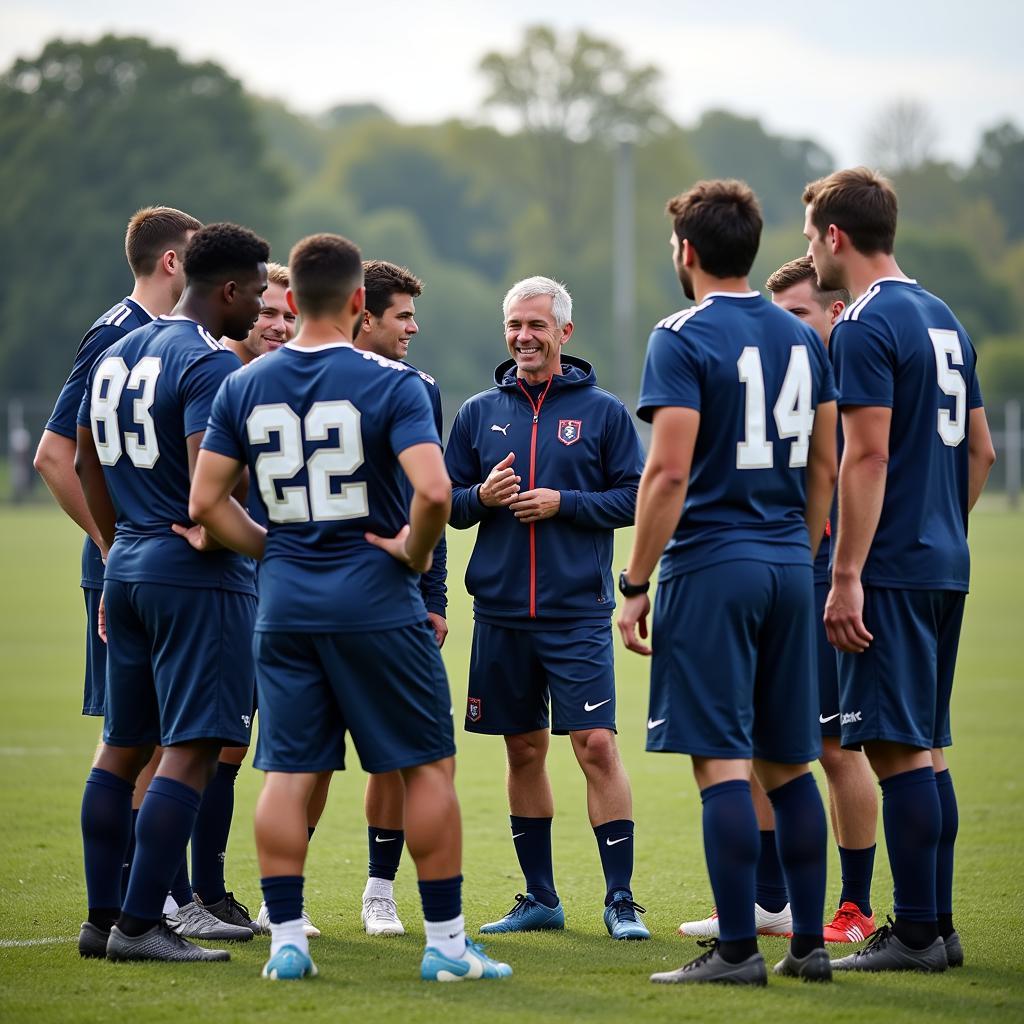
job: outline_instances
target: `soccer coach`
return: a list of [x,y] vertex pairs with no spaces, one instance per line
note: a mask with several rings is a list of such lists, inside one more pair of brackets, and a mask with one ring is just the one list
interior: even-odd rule
[[496,368],[493,387],[467,400],[455,418],[445,457],[453,485],[452,526],[461,529],[480,526],[465,578],[474,600],[474,629],[465,728],[505,737],[512,833],[527,889],[504,918],[481,927],[482,933],[564,928],[564,912],[553,881],[551,842],[553,799],[545,764],[550,734],[568,734],[587,783],[589,812],[605,875],[604,921],[613,939],[649,938],[632,897],[633,829],[630,786],[615,743],[615,691],[610,617],[615,604],[612,578],[613,530],[632,524],[643,458],[640,442],[627,410],[616,397],[598,388],[591,364],[561,353],[573,332],[571,298],[564,286],[543,276],[515,283],[503,300],[504,335],[510,357]]

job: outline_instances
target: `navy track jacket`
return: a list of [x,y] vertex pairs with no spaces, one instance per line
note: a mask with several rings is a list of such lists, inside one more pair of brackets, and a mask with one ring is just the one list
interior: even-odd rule
[[[495,386],[467,400],[457,414],[444,455],[453,486],[451,525],[461,530],[480,524],[465,583],[474,600],[474,614],[477,621],[522,628],[570,628],[573,624],[608,620],[615,605],[612,575],[613,530],[633,523],[638,486],[643,466],[643,448],[628,412],[620,399],[597,387],[593,367],[581,359],[563,356],[562,374],[554,376],[537,399],[531,396],[517,377],[514,360],[506,360],[495,370]],[[555,517],[530,524],[520,523],[508,508],[486,508],[479,500],[479,488],[491,470],[512,451],[521,491],[543,487],[560,491],[560,510]]]

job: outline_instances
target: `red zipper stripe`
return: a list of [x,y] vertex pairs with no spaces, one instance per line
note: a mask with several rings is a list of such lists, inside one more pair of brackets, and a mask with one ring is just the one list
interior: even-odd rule
[[[532,397],[523,384],[521,379],[517,379],[517,383],[529,402],[534,414],[531,437],[529,477],[529,490],[535,489],[535,475],[536,445],[540,410],[553,379],[551,377],[535,405]],[[531,522],[529,526],[530,568],[530,602],[529,618],[536,618],[536,546],[535,523]]]

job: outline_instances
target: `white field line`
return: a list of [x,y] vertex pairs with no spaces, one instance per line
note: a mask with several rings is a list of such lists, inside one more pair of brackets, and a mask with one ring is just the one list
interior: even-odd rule
[[0,939],[0,948],[18,948],[58,944],[74,942],[76,937],[63,936],[65,937],[51,937],[17,940],[19,939]]

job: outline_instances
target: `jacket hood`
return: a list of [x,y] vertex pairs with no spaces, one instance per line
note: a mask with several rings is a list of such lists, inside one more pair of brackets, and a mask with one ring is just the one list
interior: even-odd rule
[[[551,387],[596,386],[596,375],[592,366],[589,362],[571,355],[563,355],[561,362],[562,373],[553,377]],[[495,384],[503,389],[517,389],[516,364],[514,359],[510,358],[497,365],[494,374]]]

